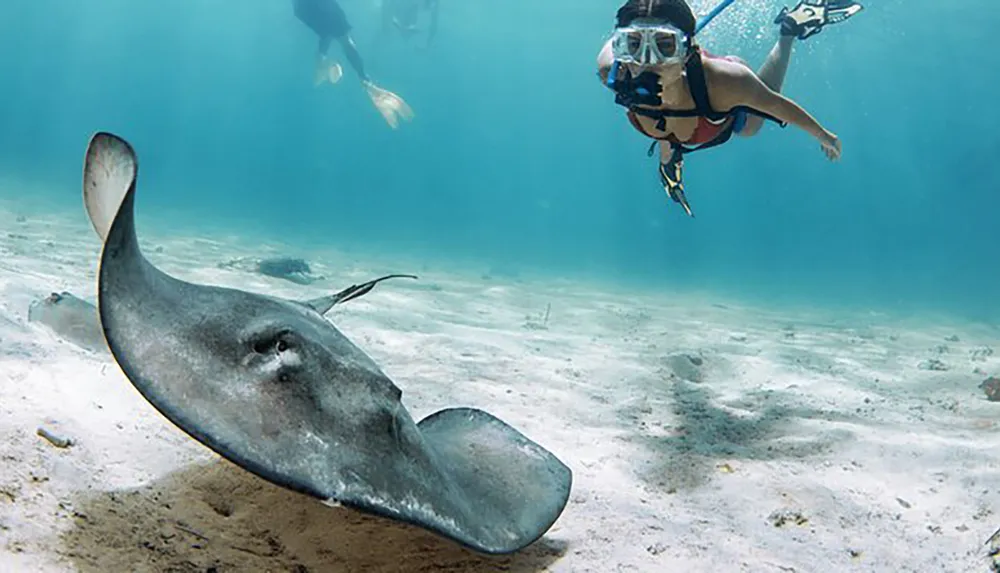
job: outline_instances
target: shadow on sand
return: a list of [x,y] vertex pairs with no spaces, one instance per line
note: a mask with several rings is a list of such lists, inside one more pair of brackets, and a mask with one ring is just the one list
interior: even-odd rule
[[543,538],[514,556],[481,556],[416,527],[342,508],[330,508],[311,498],[275,486],[226,461],[220,460],[211,463],[186,467],[138,489],[112,492],[83,492],[72,503],[74,526],[61,535],[60,552],[83,573],[116,571],[147,572],[219,573],[248,571],[293,572],[356,572],[505,571],[532,572],[545,569],[565,553],[566,544]]
[[[783,394],[778,392],[748,393],[727,408],[714,404],[708,388],[703,385],[675,379],[667,382],[671,414],[646,407],[636,432],[628,439],[645,447],[651,454],[647,462],[637,470],[637,476],[652,485],[669,491],[696,488],[708,482],[722,462],[741,459],[752,460],[800,459],[829,453],[836,444],[852,439],[852,432],[836,429],[804,436],[795,432],[793,425],[802,420],[857,421],[843,414],[783,404]],[[669,426],[673,430],[664,435],[657,435],[648,429],[654,425]],[[635,412],[622,411],[621,416],[634,420],[638,418]]]

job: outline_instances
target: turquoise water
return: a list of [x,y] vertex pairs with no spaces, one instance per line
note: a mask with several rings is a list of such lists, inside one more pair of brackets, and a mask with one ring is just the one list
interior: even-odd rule
[[[443,0],[438,41],[425,51],[381,33],[377,4],[368,0],[342,0],[369,71],[378,84],[406,98],[417,117],[394,132],[378,117],[348,67],[339,85],[312,86],[315,36],[293,16],[290,0],[172,0],[164,3],[127,0],[8,0],[0,5],[0,179],[41,187],[55,209],[78,209],[82,156],[91,133],[107,129],[131,141],[139,153],[144,194],[139,217],[178,216],[177,227],[235,231],[245,236],[454,260],[660,290],[697,289],[765,301],[868,307],[908,312],[945,311],[982,321],[1000,319],[995,297],[1000,271],[996,263],[998,117],[990,104],[998,82],[994,30],[1000,16],[988,2],[869,1],[860,15],[796,46],[784,90],[843,140],[843,160],[831,164],[811,137],[796,128],[765,127],[761,135],[689,157],[685,180],[696,220],[665,199],[645,139],[634,131],[595,76],[595,60],[619,4],[605,1],[499,2]],[[772,22],[781,2],[738,0],[703,32],[700,42],[713,52],[739,54],[757,68],[778,35]],[[20,186],[3,184],[0,198],[16,199]],[[693,5],[703,14],[713,3],[700,0]]]

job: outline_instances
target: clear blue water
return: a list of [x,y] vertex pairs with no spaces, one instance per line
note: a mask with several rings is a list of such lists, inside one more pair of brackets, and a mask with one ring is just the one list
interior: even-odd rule
[[[78,209],[82,156],[91,133],[107,129],[130,140],[138,150],[144,191],[139,217],[183,216],[178,226],[235,230],[246,236],[463,260],[660,290],[695,288],[759,300],[954,313],[978,320],[997,320],[998,139],[1000,121],[991,104],[998,82],[995,37],[1000,14],[988,0],[956,2],[869,0],[863,13],[797,46],[784,90],[844,141],[842,162],[829,163],[812,137],[794,128],[765,127],[763,134],[690,157],[685,179],[696,220],[665,199],[645,139],[634,131],[595,76],[595,58],[619,4],[605,1],[507,2],[443,0],[438,42],[425,51],[380,35],[377,5],[371,0],[342,0],[369,71],[379,84],[402,95],[417,112],[414,121],[393,131],[382,121],[347,68],[340,85],[313,87],[314,37],[293,15],[290,0],[91,0],[5,0],[0,6],[0,167],[4,180],[29,182],[48,190],[54,209]],[[715,53],[736,53],[758,67],[776,38],[778,1],[739,0],[704,31],[700,42]],[[5,184],[0,197],[12,198],[20,189]],[[699,0],[693,4],[703,14],[713,2]]]

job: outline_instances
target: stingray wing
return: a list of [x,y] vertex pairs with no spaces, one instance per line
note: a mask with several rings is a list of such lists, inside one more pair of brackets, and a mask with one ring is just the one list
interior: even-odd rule
[[420,432],[462,490],[481,507],[490,507],[489,514],[505,516],[507,523],[504,533],[506,539],[492,539],[493,547],[519,548],[533,542],[552,526],[566,505],[571,488],[572,476],[570,469],[549,452],[488,412],[470,408],[453,408],[439,411],[426,417],[417,424]]

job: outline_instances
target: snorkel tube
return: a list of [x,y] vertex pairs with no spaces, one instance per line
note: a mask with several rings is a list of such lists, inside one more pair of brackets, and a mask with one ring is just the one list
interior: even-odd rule
[[722,2],[705,15],[698,19],[695,29],[695,35],[723,11],[731,5],[736,0],[723,0]]

